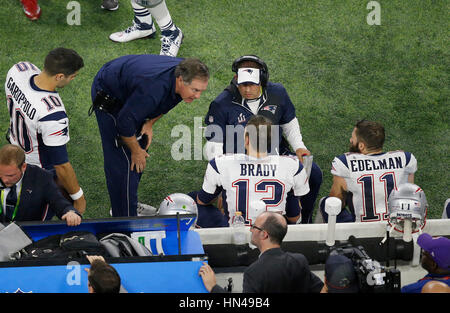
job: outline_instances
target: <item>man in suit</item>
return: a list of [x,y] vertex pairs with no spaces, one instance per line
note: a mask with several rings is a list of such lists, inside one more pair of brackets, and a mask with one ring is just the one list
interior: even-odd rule
[[[14,221],[44,221],[49,213],[54,213],[62,220],[66,221],[68,226],[78,226],[81,222],[81,216],[73,206],[61,193],[55,182],[51,173],[37,166],[32,165],[25,163],[25,153],[19,146],[8,144],[0,148],[0,187],[1,191],[0,214],[0,218],[2,222],[6,223]],[[55,211],[49,212],[49,208]]]
[[[281,214],[274,212],[267,211],[260,214],[250,228],[252,234],[251,239],[251,243],[258,247],[261,253],[258,260],[251,265],[244,271],[243,280],[243,293],[319,293],[323,286],[323,283],[320,278],[310,271],[308,262],[304,255],[297,253],[284,252],[281,248],[281,244],[287,232],[287,223],[285,218]],[[202,278],[207,290],[211,292],[224,292],[226,291],[217,285],[215,275],[213,271],[209,265],[205,263],[199,270],[199,274]]]

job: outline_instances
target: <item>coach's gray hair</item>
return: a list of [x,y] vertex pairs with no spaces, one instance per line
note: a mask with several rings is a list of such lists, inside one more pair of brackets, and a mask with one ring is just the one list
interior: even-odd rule
[[194,58],[186,58],[177,65],[175,69],[175,77],[181,76],[183,80],[186,84],[190,84],[194,78],[205,81],[209,80],[209,70],[207,66],[202,62],[198,59]]

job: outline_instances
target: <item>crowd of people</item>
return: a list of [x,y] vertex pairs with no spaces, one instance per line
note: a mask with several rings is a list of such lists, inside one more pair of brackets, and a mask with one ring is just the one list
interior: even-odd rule
[[[307,165],[306,158],[312,154],[304,142],[294,106],[284,86],[270,81],[268,65],[256,55],[244,55],[235,59],[231,66],[233,74],[231,82],[211,103],[205,116],[208,163],[201,188],[188,194],[196,201],[198,210],[197,227],[226,227],[231,225],[236,211],[241,211],[252,234],[251,241],[261,252],[260,258],[244,272],[243,292],[358,292],[355,274],[346,257],[336,256],[328,258],[325,269],[325,284],[310,271],[306,258],[301,254],[283,252],[280,247],[289,224],[311,223],[322,180],[322,169],[314,162]],[[111,207],[111,215],[115,217],[136,216],[140,205],[138,201],[138,186],[145,168],[153,135],[153,125],[182,101],[190,103],[198,99],[207,88],[210,75],[208,67],[198,58],[176,58],[184,35],[172,20],[164,0],[131,0],[134,13],[133,24],[125,30],[110,35],[111,40],[121,42],[152,36],[156,31],[153,18],[160,28],[162,45],[159,55],[129,55],[120,57],[105,64],[94,78],[91,91],[92,105],[89,113],[95,113],[101,137],[105,174]],[[69,141],[69,119],[57,89],[69,85],[84,65],[82,57],[72,49],[58,48],[49,52],[44,61],[43,70],[29,62],[18,62],[8,71],[5,86],[10,123],[7,138],[10,143],[0,148],[1,217],[3,222],[49,220],[55,215],[70,226],[80,225],[87,206],[85,196],[69,160],[66,145]],[[337,216],[336,222],[372,222],[389,220],[388,196],[404,184],[413,184],[418,162],[412,153],[404,151],[384,151],[385,127],[377,121],[360,120],[356,123],[351,135],[349,152],[335,157],[331,164],[333,183],[328,196],[319,200],[319,212],[324,222],[328,220],[325,204],[328,197],[341,199],[342,209]],[[418,283],[402,288],[403,292],[419,292],[423,290],[446,290],[442,284],[427,284],[435,281],[449,285],[450,265],[449,239],[443,237],[436,239],[423,233],[417,242],[423,250],[422,265],[430,274]],[[216,283],[213,269],[206,263],[199,272],[209,292],[224,292]],[[121,283],[112,270],[99,261],[94,263],[90,273],[90,288],[99,289],[94,281],[97,272],[108,272],[116,285]],[[41,14],[37,0],[21,0],[26,17],[37,20]],[[107,10],[116,10],[119,4],[117,0],[103,0],[102,7]],[[421,209],[426,217],[426,205],[412,204]],[[447,218],[449,207],[447,203],[442,216]],[[282,269],[268,274],[267,267]]]

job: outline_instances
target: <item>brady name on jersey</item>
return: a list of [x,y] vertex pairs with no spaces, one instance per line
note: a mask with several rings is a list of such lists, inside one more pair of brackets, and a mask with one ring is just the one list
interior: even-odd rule
[[212,159],[208,164],[199,198],[202,202],[209,203],[220,190],[224,190],[224,204],[225,214],[228,215],[230,225],[236,210],[240,210],[246,222],[250,225],[262,211],[274,211],[290,215],[286,210],[286,203],[287,193],[292,189],[295,196],[301,196],[309,192],[308,176],[301,162],[295,157],[274,155],[258,158],[242,154],[225,154]]

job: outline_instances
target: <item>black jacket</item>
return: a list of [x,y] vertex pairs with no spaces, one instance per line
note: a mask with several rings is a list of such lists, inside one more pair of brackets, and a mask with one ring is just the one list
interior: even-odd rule
[[[243,280],[243,293],[319,293],[323,286],[322,280],[310,271],[309,265],[305,256],[299,253],[284,252],[281,248],[273,248],[264,252],[259,258],[244,271]],[[217,285],[213,288],[212,292],[225,292]]]
[[[47,215],[49,210],[53,211],[59,219],[66,213],[71,210],[78,213],[71,203],[62,195],[53,178],[53,175],[48,171],[36,166],[28,164],[23,177],[19,204],[14,221],[43,221]],[[4,219],[4,212],[2,212],[2,219]]]
[[[245,153],[244,147],[239,144],[244,136],[244,128],[247,124],[248,120],[254,115],[248,106],[242,104],[242,99],[234,79],[227,88],[210,104],[208,112],[205,118],[205,122],[207,129],[205,136],[208,141],[223,143],[223,153]],[[293,120],[296,116],[295,108],[286,90],[282,84],[269,82],[263,91],[262,98],[258,111],[258,115],[263,115],[271,121],[273,125],[282,125],[288,123]],[[287,140],[283,137],[283,133],[280,129],[279,136],[279,140],[276,146],[280,155],[287,154],[291,154]],[[220,127],[222,133],[215,132],[215,127]],[[232,143],[234,143],[234,146],[226,146]],[[227,128],[227,126],[235,126],[231,128]]]

